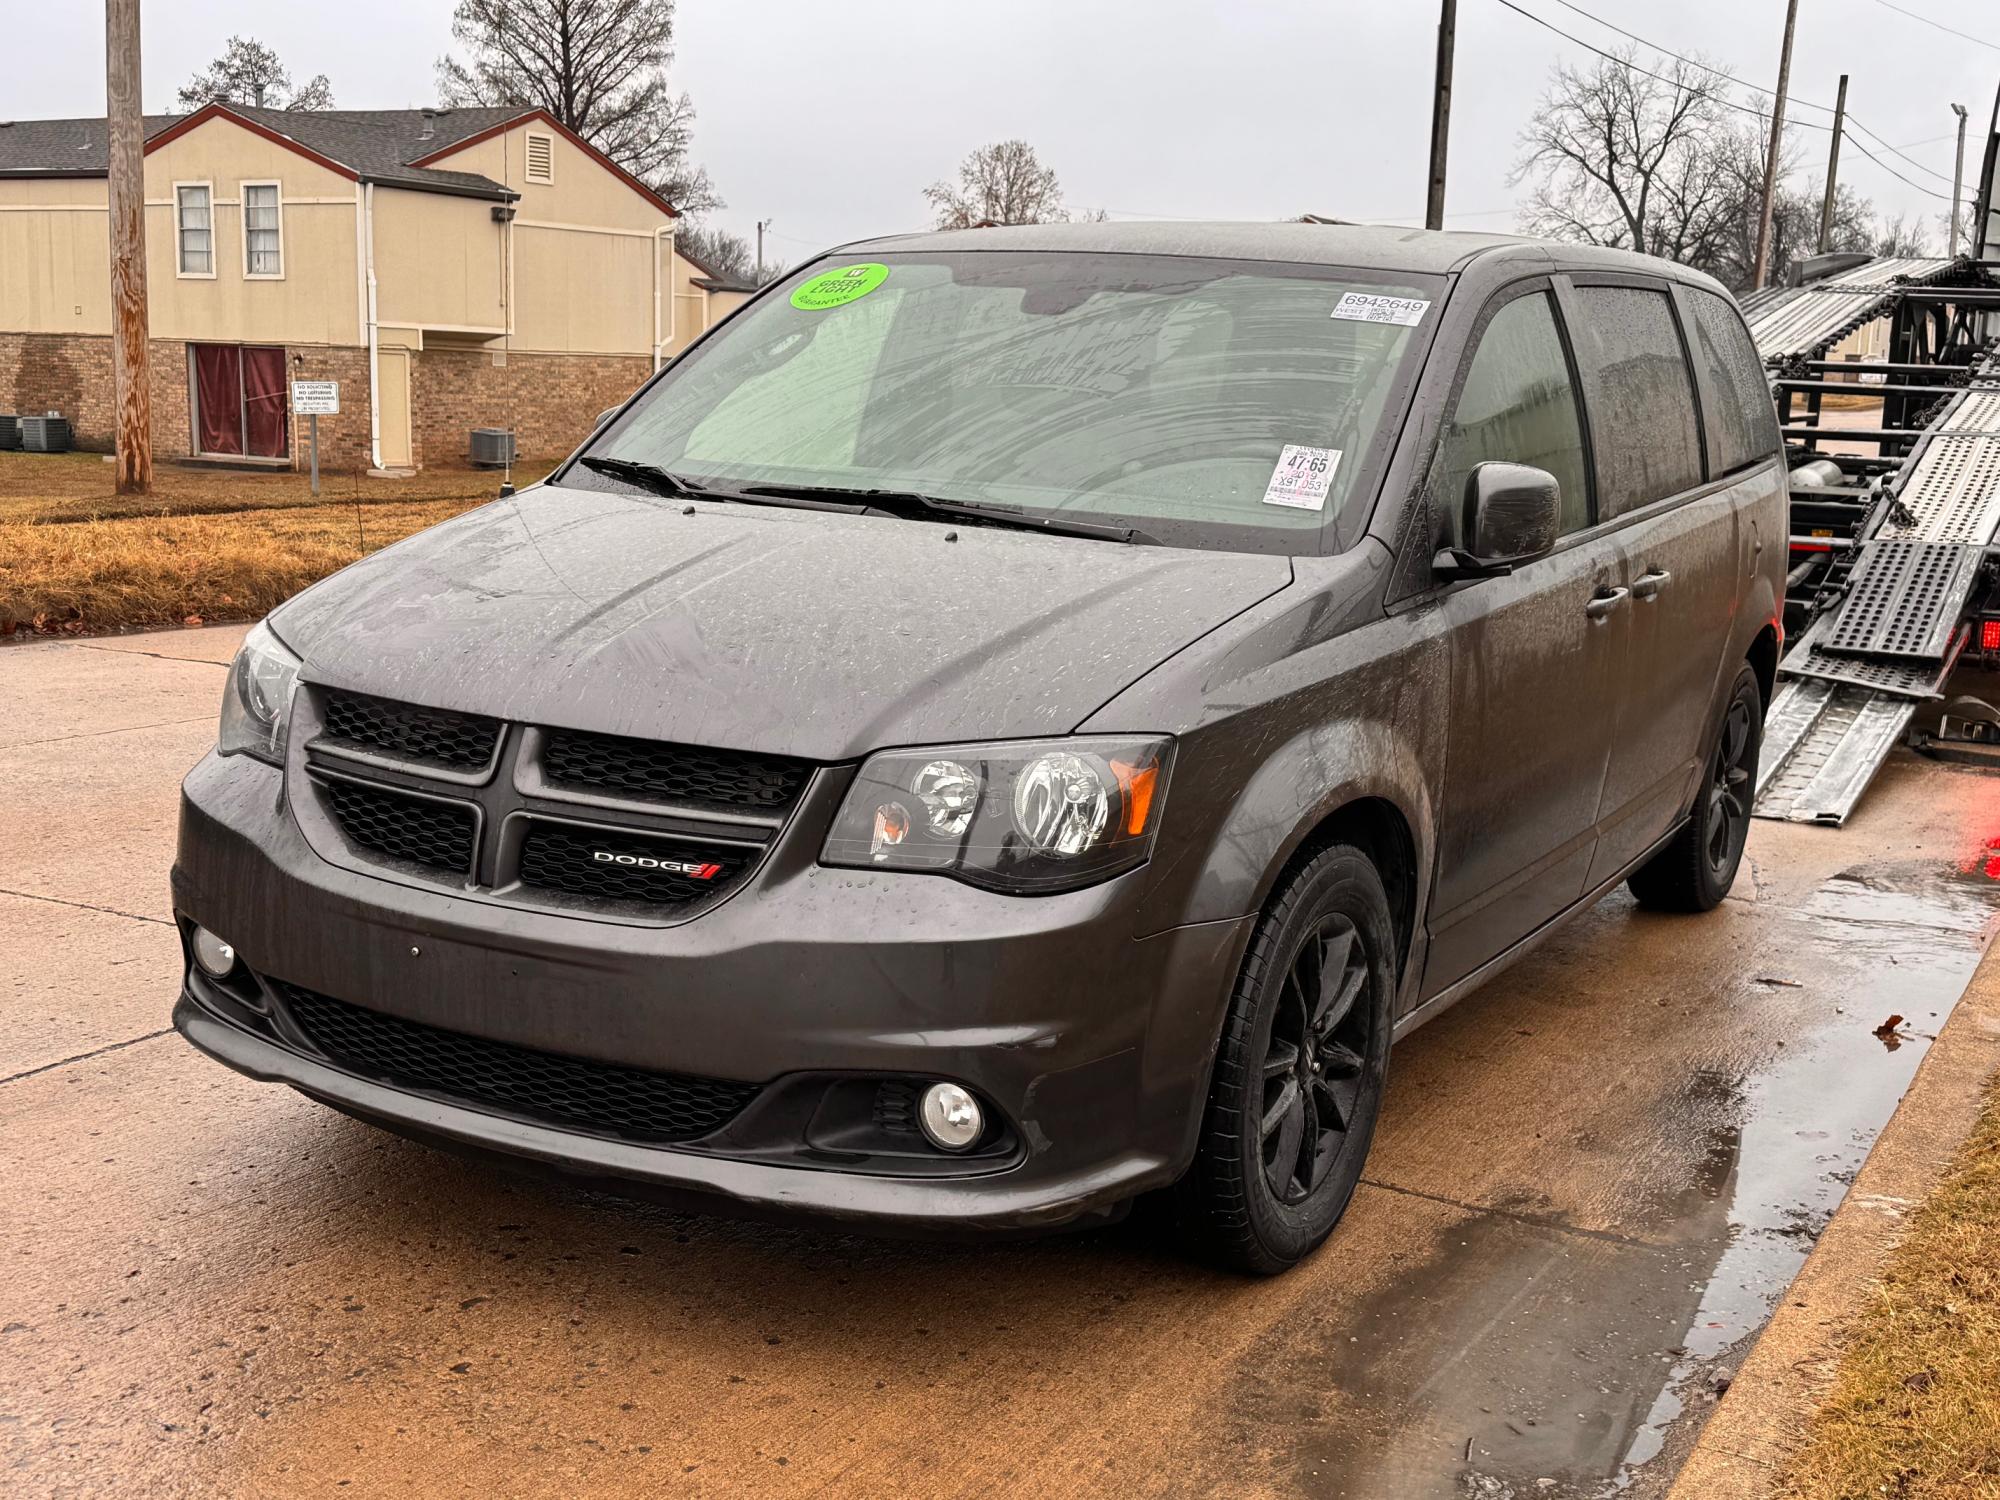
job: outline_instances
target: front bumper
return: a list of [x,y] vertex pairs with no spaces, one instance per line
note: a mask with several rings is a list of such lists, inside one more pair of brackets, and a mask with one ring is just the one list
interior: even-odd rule
[[1085,1218],[1177,1177],[1191,1157],[1213,1052],[1250,919],[1204,924],[1134,940],[1143,872],[1060,897],[1010,899],[938,877],[819,868],[815,828],[794,826],[752,880],[716,908],[680,926],[643,926],[512,907],[347,870],[315,855],[289,812],[279,771],[245,759],[208,757],[187,778],[174,883],[175,912],[225,936],[255,973],[427,1027],[607,1065],[790,1088],[818,1078],[952,1079],[974,1089],[1005,1122],[1012,1148],[1002,1157],[871,1160],[765,1139],[749,1151],[722,1134],[667,1147],[573,1129],[362,1075],[268,1027],[261,1033],[191,977],[174,1022],[200,1050],[252,1077],[287,1083],[348,1112],[453,1149],[506,1155],[612,1188],[762,1215],[814,1215],[920,1229],[1033,1229]]

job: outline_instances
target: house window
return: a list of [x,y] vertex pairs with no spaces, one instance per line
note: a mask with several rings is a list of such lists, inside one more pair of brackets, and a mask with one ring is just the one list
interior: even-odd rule
[[205,183],[176,186],[176,212],[179,274],[186,276],[214,276],[213,266],[210,188]]
[[526,179],[531,182],[553,183],[553,137],[545,134],[529,134],[526,138]]
[[244,183],[242,193],[246,276],[275,278],[282,277],[282,255],[279,184],[273,183]]

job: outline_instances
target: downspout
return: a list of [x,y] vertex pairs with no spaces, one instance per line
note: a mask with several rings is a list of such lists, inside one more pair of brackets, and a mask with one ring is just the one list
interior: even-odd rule
[[365,186],[364,207],[366,246],[367,342],[368,346],[371,466],[378,471],[382,468],[380,438],[378,308],[378,293],[375,263],[373,224],[373,185],[371,181]]
[[[662,345],[673,341],[675,309],[672,282],[675,226],[671,222],[655,231],[653,262],[653,319],[652,368],[656,373],[663,364]],[[667,262],[666,319],[664,339],[662,329],[662,291],[660,241],[662,234],[666,237]]]

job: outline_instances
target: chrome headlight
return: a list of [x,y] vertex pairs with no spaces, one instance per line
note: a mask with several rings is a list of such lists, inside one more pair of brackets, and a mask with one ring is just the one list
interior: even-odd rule
[[1174,745],[1166,738],[1094,737],[1038,742],[1011,742],[875,754],[861,767],[822,848],[822,862],[833,866],[921,871],[944,874],[991,890],[1039,895],[1093,884],[1141,864],[1150,855],[1160,820]]
[[302,662],[262,623],[257,624],[246,637],[231,666],[222,704],[217,749],[223,755],[246,753],[276,765],[283,762],[292,701]]

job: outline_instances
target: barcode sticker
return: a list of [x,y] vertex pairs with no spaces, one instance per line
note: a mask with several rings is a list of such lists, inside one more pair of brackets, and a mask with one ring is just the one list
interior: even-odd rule
[[1283,448],[1263,497],[1263,503],[1319,512],[1323,509],[1341,457],[1341,450],[1289,444]]
[[1330,316],[1335,319],[1412,326],[1417,325],[1430,305],[1429,300],[1352,292],[1343,295]]

